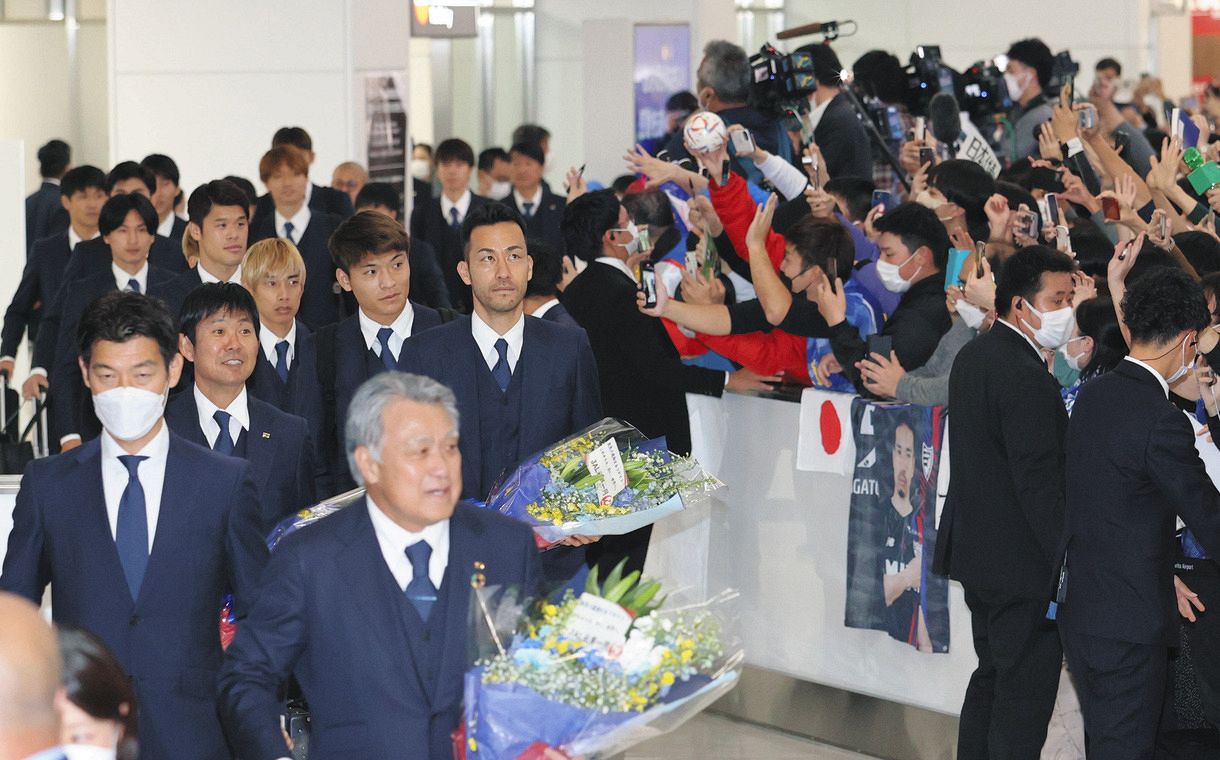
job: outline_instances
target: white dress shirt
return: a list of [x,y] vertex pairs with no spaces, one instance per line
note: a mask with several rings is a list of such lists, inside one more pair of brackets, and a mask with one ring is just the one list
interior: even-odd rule
[[312,197],[313,189],[314,184],[310,181],[307,182],[304,196],[304,206],[308,208]]
[[275,346],[282,341],[287,341],[289,345],[286,359],[289,370],[295,361],[296,324],[294,319],[286,336],[281,338],[268,329],[265,324],[260,322],[259,333],[259,338],[264,354],[273,367],[278,363],[278,354]]
[[144,264],[136,274],[132,275],[123,270],[116,264],[112,262],[112,273],[115,279],[117,289],[121,291],[127,290],[131,279],[135,279],[139,283],[140,289],[140,293],[147,294],[147,285],[149,265],[146,260]]
[[[84,239],[79,236],[73,227],[69,224],[68,231],[68,239],[70,251],[74,250],[77,245],[84,240]],[[91,240],[100,237],[100,231],[95,231],[93,235],[89,239]]]
[[1124,359],[1145,369],[1155,378],[1162,387],[1167,400],[1169,395],[1169,388],[1167,380],[1158,372],[1145,362],[1130,356],[1125,356]]
[[532,314],[535,318],[540,318],[554,307],[560,303],[558,299],[554,298],[539,306]]
[[524,214],[525,210],[525,203],[532,203],[533,205],[530,211],[531,216],[539,211],[543,194],[543,189],[540,184],[533,197],[529,198],[523,196],[515,188],[512,195],[518,207]]
[[443,520],[428,526],[421,532],[408,531],[391,520],[374,502],[372,498],[366,495],[367,507],[383,557],[399,588],[404,592],[414,576],[413,568],[405,553],[405,549],[423,539],[432,547],[429,563],[429,577],[435,587],[440,590],[448,564],[449,542],[449,519]]
[[[237,284],[241,285],[241,278],[242,270],[239,264],[232,276],[227,280],[222,280],[206,269],[201,258],[196,266],[196,271],[200,278],[202,284],[225,282]],[[297,238],[299,241],[299,234]]]
[[503,338],[507,343],[507,359],[511,373],[514,372],[522,350],[524,327],[524,314],[518,320],[503,336],[499,334],[482,320],[476,313],[471,313],[471,320],[472,335],[489,369],[493,369],[499,360],[499,355],[495,347],[496,340]]
[[174,224],[177,216],[172,212],[160,221],[156,230],[156,234],[165,237],[171,237]]
[[1045,356],[1040,346],[1039,346],[1017,327],[1006,320],[997,318],[995,322],[1003,325],[1012,330],[1022,337],[1035,351],[1042,362],[1046,364]]
[[[414,313],[411,303],[408,301],[402,313],[389,326],[393,333],[389,339],[389,346],[395,358],[401,356],[401,348],[406,339],[410,337],[412,333]],[[376,322],[367,316],[362,309],[358,309],[358,322],[367,348],[371,349],[379,358],[381,354],[381,344],[377,337],[378,331],[386,326]]]
[[472,193],[467,189],[457,201],[450,201],[448,197],[442,192],[440,198],[441,211],[445,221],[448,224],[452,222],[451,215],[451,209],[457,208],[458,214],[458,223],[462,222],[465,218],[468,212],[471,203]]
[[635,275],[625,262],[619,259],[611,257],[598,257],[594,263],[601,263],[617,269],[625,274],[634,281],[636,281]]
[[278,210],[274,213],[275,221],[275,230],[278,237],[288,237],[285,228],[285,222],[292,222],[293,228],[291,240],[295,244],[299,244],[311,218],[312,213],[308,204],[308,189],[307,196],[300,210],[291,218],[284,217]]
[[832,97],[821,104],[813,107],[808,114],[809,129],[812,131],[816,129],[828,108],[830,103],[834,98]]
[[[149,457],[140,463],[137,472],[144,494],[150,554],[152,549],[157,527],[169,447],[169,436],[168,425],[161,419],[159,432],[137,455]],[[100,437],[101,443],[102,476],[105,502],[112,538],[116,536],[119,505],[122,496],[129,482],[129,471],[117,457],[128,454],[108,432],[103,431]]]
[[[195,385],[193,391],[200,427],[210,448],[214,448],[221,429],[214,418],[215,412],[221,409],[203,394]],[[250,425],[247,396],[244,386],[235,399],[223,411],[230,413],[229,428],[230,439],[235,446],[243,430],[248,430]]]

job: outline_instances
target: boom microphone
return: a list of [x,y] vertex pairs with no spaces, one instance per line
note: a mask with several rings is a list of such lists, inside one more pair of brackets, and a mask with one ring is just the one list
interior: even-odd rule
[[816,22],[780,31],[776,36],[779,40],[784,40],[816,33],[836,33],[841,22],[837,21],[830,21],[826,22]]
[[953,94],[946,92],[939,92],[931,98],[928,108],[928,125],[931,132],[937,141],[952,146],[956,149],[956,145],[962,134],[960,108],[957,99]]

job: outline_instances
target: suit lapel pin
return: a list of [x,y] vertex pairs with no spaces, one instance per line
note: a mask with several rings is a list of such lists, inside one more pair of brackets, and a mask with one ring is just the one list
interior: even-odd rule
[[272,435],[268,432],[264,431],[263,433],[262,431],[262,438],[265,439],[270,439]]

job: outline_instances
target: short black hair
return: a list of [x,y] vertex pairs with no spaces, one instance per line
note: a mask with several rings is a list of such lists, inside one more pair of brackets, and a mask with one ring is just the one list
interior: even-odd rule
[[91,360],[93,346],[99,341],[122,343],[136,337],[148,337],[156,342],[167,368],[178,350],[177,335],[174,318],[169,309],[161,300],[144,294],[115,290],[103,295],[88,306],[82,316],[77,331],[77,341],[81,356],[87,367]]
[[838,86],[842,84],[842,76],[843,67],[837,55],[828,43],[819,43],[801,46],[795,52],[808,54],[812,60],[814,68],[814,76],[819,85]]
[[1165,344],[1186,330],[1201,330],[1211,323],[1202,285],[1180,269],[1167,267],[1148,272],[1128,288],[1122,302],[1122,313],[1133,343]]
[[541,164],[545,165],[546,158],[540,144],[532,142],[516,142],[509,149],[510,159],[513,154],[520,154],[532,159]]
[[790,227],[784,232],[785,242],[794,248],[806,269],[815,265],[819,266],[829,277],[831,272],[829,264],[831,259],[835,259],[835,270],[840,278],[845,282],[850,279],[855,259],[855,245],[850,233],[837,219],[817,219],[808,214]]
[[849,176],[831,179],[825,184],[824,189],[828,194],[837,195],[843,198],[847,206],[846,212],[851,221],[863,221],[872,207],[872,195],[876,188],[872,180]]
[[475,165],[475,157],[472,147],[463,140],[456,138],[449,138],[439,143],[435,151],[434,158],[435,163],[460,161],[472,167]]
[[1110,69],[1114,70],[1117,76],[1121,77],[1122,71],[1122,66],[1117,60],[1111,57],[1106,57],[1099,60],[1095,66],[1095,71],[1099,71],[1105,69]]
[[526,233],[525,223],[518,212],[505,204],[497,202],[490,202],[471,209],[462,224],[463,257],[468,256],[470,239],[472,232],[479,227],[489,226],[502,223],[515,223],[521,230],[524,237]]
[[156,211],[150,200],[146,197],[137,193],[112,195],[103,206],[100,212],[98,223],[100,236],[106,236],[123,225],[127,217],[132,210],[138,212],[150,235],[155,235],[159,221]]
[[156,176],[170,181],[176,185],[180,185],[180,175],[178,167],[175,161],[167,155],[154,153],[147,156],[140,162],[140,165],[151,171]]
[[541,239],[532,238],[527,240],[527,251],[533,263],[531,279],[527,282],[526,296],[545,296],[554,297],[558,295],[558,289],[557,285],[562,276],[562,263],[559,251]]
[[1040,38],[1026,38],[1013,43],[1007,52],[1007,58],[1015,60],[1035,69],[1040,87],[1047,88],[1052,76],[1054,56],[1047,45]]
[[258,198],[258,194],[256,189],[252,182],[246,178],[234,175],[230,175],[223,178],[226,181],[230,182],[239,188],[246,196],[248,200],[246,205],[256,205]]
[[400,214],[402,210],[402,200],[396,187],[388,182],[368,182],[358,192],[353,210],[358,211],[373,206],[379,206],[390,209]]
[[581,258],[590,263],[602,255],[602,238],[605,232],[618,226],[620,203],[613,190],[605,189],[583,194],[567,204],[564,210],[561,227],[567,253]]
[[367,257],[400,251],[407,254],[409,263],[410,239],[402,224],[386,215],[375,210],[362,210],[345,220],[337,227],[328,240],[328,246],[335,266],[348,274]]
[[867,94],[877,98],[884,104],[907,105],[909,97],[908,78],[899,59],[890,52],[882,50],[870,50],[857,59],[852,66],[854,81]]
[[58,139],[52,139],[39,148],[36,155],[40,166],[40,175],[45,178],[58,178],[63,175],[71,161],[71,148],[65,141]]
[[271,143],[271,147],[273,148],[283,145],[290,145],[298,148],[306,152],[312,152],[312,141],[310,135],[304,128],[296,126],[290,127],[282,127],[274,133]]
[[973,161],[962,159],[949,159],[933,166],[927,174],[928,184],[941,192],[949,202],[957,205],[965,211],[970,234],[975,239],[985,240],[990,236],[989,225],[985,210],[986,201],[996,192],[996,182],[987,170]]
[[628,193],[622,200],[622,204],[627,210],[629,215],[637,225],[648,225],[652,229],[674,225],[674,213],[672,205],[667,195],[662,191],[654,189],[640,192]]
[[60,195],[69,198],[76,193],[84,191],[89,188],[94,188],[107,192],[106,175],[102,170],[94,166],[88,165],[82,165],[69,170],[63,175],[60,185]]
[[1194,269],[1201,275],[1220,272],[1220,241],[1209,234],[1201,231],[1190,230],[1173,235],[1174,240]]
[[156,181],[153,172],[141,165],[133,161],[122,161],[110,170],[106,178],[108,193],[112,193],[116,184],[129,179],[140,179],[148,189],[150,195],[156,191]]
[[196,286],[186,297],[181,306],[178,320],[180,333],[188,338],[193,345],[196,341],[196,332],[198,324],[218,313],[245,314],[252,322],[256,333],[259,328],[259,321],[257,305],[252,295],[242,286],[236,283],[224,282],[213,282]]
[[1049,272],[1061,272],[1072,273],[1076,269],[1074,261],[1067,255],[1055,249],[1042,245],[1033,245],[1021,249],[1006,260],[997,280],[995,302],[998,315],[1002,317],[1008,315],[1012,309],[1012,299],[1019,296],[1030,303],[1040,288],[1043,274]]
[[629,174],[625,174],[617,177],[613,180],[610,187],[618,194],[626,194],[629,187],[637,181],[636,175]]
[[231,182],[222,179],[211,181],[201,185],[192,192],[187,203],[188,221],[202,228],[204,220],[215,206],[233,206],[241,208],[243,215],[248,215],[249,209],[248,197],[239,187]]
[[511,137],[511,143],[532,143],[541,146],[542,142],[550,139],[551,133],[546,128],[536,124],[527,123],[519,126],[513,130]]
[[906,202],[878,218],[874,223],[874,229],[879,233],[890,233],[898,236],[913,255],[920,247],[927,246],[931,250],[934,263],[938,270],[943,271],[947,263],[950,241],[946,229],[932,210],[918,203]]
[[509,154],[503,149],[499,147],[492,147],[481,151],[478,155],[477,167],[479,171],[490,171],[494,166],[497,161],[501,161],[506,162],[510,161]]
[[673,94],[666,100],[665,109],[668,112],[678,112],[688,115],[699,109],[698,99],[693,93],[684,90]]

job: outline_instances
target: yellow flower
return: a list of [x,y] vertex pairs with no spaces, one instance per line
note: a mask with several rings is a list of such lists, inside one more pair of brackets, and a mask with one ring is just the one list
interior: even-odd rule
[[689,650],[682,651],[682,663],[689,663],[693,657],[693,651]]
[[558,607],[553,604],[546,604],[543,608],[544,615],[548,618],[552,618],[558,614]]
[[468,746],[471,752],[478,752],[478,745],[476,740],[473,736],[468,739]]
[[665,686],[671,686],[675,683],[675,678],[674,673],[670,671],[667,671],[662,674],[661,679],[661,683]]

